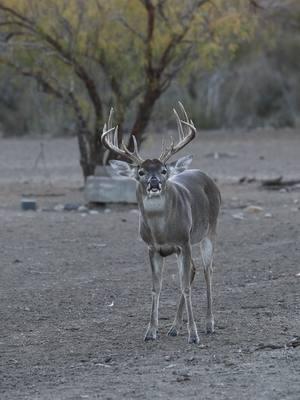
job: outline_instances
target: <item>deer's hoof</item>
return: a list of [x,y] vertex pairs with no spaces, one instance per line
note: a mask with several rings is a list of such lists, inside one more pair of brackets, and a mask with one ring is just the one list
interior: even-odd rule
[[200,341],[199,337],[197,333],[192,333],[194,334],[190,334],[188,339],[188,343],[191,344],[199,344],[200,342]]
[[158,337],[157,330],[155,329],[149,328],[146,333],[145,338],[144,336],[144,341],[154,341],[158,339]]
[[175,327],[177,326],[172,326],[168,332],[167,334],[168,336],[172,336],[173,337],[178,336],[179,332],[179,330]]

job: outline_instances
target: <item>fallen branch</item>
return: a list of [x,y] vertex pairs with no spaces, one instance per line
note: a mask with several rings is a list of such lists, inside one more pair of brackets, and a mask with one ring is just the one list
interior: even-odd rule
[[284,180],[285,179],[281,176],[276,178],[271,179],[263,180],[261,184],[263,187],[267,187],[269,189],[274,189],[274,190],[290,186],[292,186],[296,185],[300,183],[300,179],[296,179]]
[[296,337],[295,337],[286,343],[284,344],[276,344],[272,343],[264,344],[262,343],[258,345],[258,346],[254,351],[269,349],[272,350],[282,349],[291,348],[295,348],[299,346],[300,346],[300,336]]

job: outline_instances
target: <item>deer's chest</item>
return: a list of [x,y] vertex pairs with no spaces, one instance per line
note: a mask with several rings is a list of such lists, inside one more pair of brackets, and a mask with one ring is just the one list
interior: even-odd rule
[[143,235],[143,239],[148,242],[157,243],[166,243],[168,240],[168,226],[167,215],[165,207],[165,200],[163,197],[146,199],[143,204],[144,208],[144,217],[143,222],[145,230],[146,235]]
[[149,229],[150,229],[151,234],[151,238],[152,238],[154,242],[160,243],[164,243],[168,241],[168,232],[166,223],[165,218],[156,216],[152,218],[147,220],[147,224]]

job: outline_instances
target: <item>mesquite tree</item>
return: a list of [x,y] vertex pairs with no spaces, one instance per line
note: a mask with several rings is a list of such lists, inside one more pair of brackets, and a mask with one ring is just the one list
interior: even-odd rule
[[147,0],[71,0],[0,0],[0,38],[1,42],[0,63],[10,67],[19,75],[35,80],[44,92],[55,97],[72,109],[75,118],[80,155],[80,161],[84,177],[94,174],[96,166],[103,163],[105,150],[100,139],[103,123],[107,117],[107,109],[114,104],[121,139],[125,119],[130,108],[135,110],[131,132],[135,135],[139,145],[142,141],[145,129],[150,119],[155,103],[168,88],[175,77],[185,69],[185,73],[200,65],[212,65],[217,62],[226,54],[235,51],[239,42],[247,39],[251,33],[252,28],[247,19],[247,1],[239,0]]

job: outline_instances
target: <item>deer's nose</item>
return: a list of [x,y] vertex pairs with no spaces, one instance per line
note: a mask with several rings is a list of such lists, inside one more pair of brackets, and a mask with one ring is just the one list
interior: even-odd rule
[[159,188],[160,181],[156,178],[158,177],[152,176],[149,181],[151,187],[154,188]]

